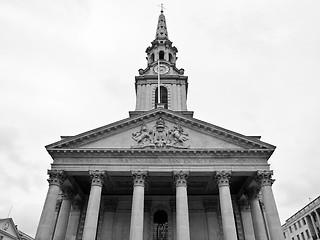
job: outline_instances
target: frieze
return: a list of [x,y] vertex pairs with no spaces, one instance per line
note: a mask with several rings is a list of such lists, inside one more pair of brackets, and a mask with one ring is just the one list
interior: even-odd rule
[[132,138],[136,144],[130,148],[146,148],[148,147],[153,148],[188,148],[191,146],[186,146],[185,143],[188,139],[188,135],[181,126],[177,124],[171,129],[167,126],[163,118],[159,117],[156,122],[155,126],[151,129],[144,123],[142,123],[140,131],[132,133]]
[[219,158],[212,159],[202,158],[204,159],[196,158],[198,159],[176,158],[162,158],[152,159],[142,158],[138,159],[134,158],[119,158],[121,159],[115,158],[66,158],[62,159],[55,159],[53,164],[71,164],[69,165],[78,164],[91,164],[114,165],[139,165],[144,164],[161,165],[165,164],[174,165],[199,165],[223,164],[228,164],[251,165],[266,165],[267,161],[264,159],[222,159],[224,158],[218,159]]

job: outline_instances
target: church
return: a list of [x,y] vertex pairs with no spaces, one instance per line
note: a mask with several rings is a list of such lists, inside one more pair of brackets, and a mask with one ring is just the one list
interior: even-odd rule
[[60,140],[45,147],[53,160],[48,175],[49,186],[36,234],[35,240],[230,240],[284,240],[277,208],[272,191],[273,174],[268,162],[275,149],[273,145],[263,142],[256,136],[246,136],[200,120],[193,117],[193,112],[187,110],[188,77],[184,75],[184,69],[176,67],[178,50],[169,39],[165,17],[162,9],[158,20],[155,38],[146,50],[147,60],[147,67],[139,70],[139,75],[135,77],[136,109],[130,112],[128,118],[73,136],[63,136]]

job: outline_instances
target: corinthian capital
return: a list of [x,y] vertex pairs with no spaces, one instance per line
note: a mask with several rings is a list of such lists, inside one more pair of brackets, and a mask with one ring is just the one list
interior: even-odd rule
[[217,183],[219,188],[223,186],[228,186],[229,188],[229,180],[231,176],[231,171],[217,171],[215,177],[215,179]]
[[174,176],[175,183],[176,187],[180,187],[181,186],[186,187],[187,185],[187,180],[189,176],[189,171],[185,171],[179,170],[181,171],[175,171],[173,172]]
[[143,171],[140,170],[136,171],[131,171],[133,178],[134,187],[135,186],[142,186],[144,187],[147,176],[147,171]]
[[273,171],[272,170],[270,171],[265,170],[263,171],[257,171],[256,181],[259,183],[260,187],[269,186],[271,186],[275,180],[270,177],[273,175]]
[[247,189],[246,193],[249,199],[252,200],[259,200],[260,198],[260,187],[251,187]]
[[64,171],[56,170],[48,170],[47,172],[49,176],[49,179],[46,181],[48,181],[50,186],[52,185],[56,185],[60,187],[63,183],[65,180],[65,178]]
[[68,186],[67,187],[63,187],[62,189],[63,195],[63,199],[70,200],[72,200],[75,196],[77,193],[76,189],[72,187]]
[[105,171],[102,171],[97,170],[93,171],[89,171],[89,172],[91,179],[91,185],[94,186],[98,186],[102,187],[104,179],[105,179]]

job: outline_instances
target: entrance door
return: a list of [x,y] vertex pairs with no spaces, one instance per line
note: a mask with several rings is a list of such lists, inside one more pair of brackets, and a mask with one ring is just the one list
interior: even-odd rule
[[168,216],[166,212],[162,210],[159,210],[154,213],[153,221],[154,227],[154,229],[153,240],[168,240]]

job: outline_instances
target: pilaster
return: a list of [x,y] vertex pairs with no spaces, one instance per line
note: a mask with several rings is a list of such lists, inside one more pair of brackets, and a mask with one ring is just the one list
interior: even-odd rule
[[207,225],[207,230],[208,236],[207,234],[208,240],[214,240],[219,239],[219,226],[217,210],[218,208],[218,204],[216,201],[210,200],[205,200],[203,203],[204,208],[206,213]]

